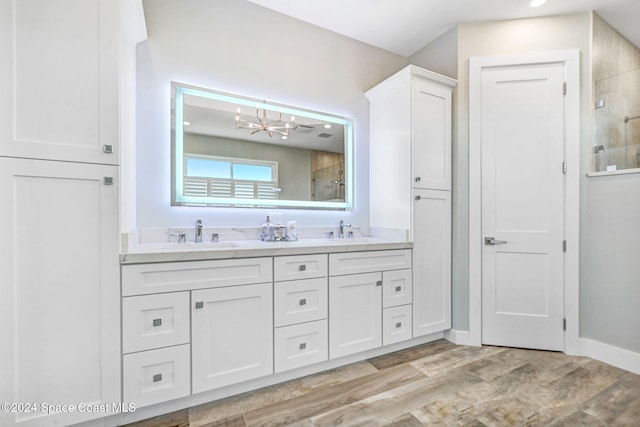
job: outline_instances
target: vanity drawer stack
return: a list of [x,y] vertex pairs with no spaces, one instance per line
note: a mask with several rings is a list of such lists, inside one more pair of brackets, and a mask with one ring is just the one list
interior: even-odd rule
[[274,258],[274,350],[275,356],[274,365],[276,373],[328,360],[328,291],[327,287],[328,261],[327,253],[296,256],[280,256]]
[[162,294],[135,296],[123,298],[122,314],[123,318],[123,375],[126,380],[124,384],[124,400],[130,402],[135,402],[139,407],[161,401],[190,395],[190,328],[189,311],[190,299],[189,292],[174,292]]
[[[178,398],[273,373],[272,346],[272,258],[256,258],[127,265],[122,266],[122,301],[123,399],[140,407]],[[231,325],[244,326],[241,330],[230,330]]]

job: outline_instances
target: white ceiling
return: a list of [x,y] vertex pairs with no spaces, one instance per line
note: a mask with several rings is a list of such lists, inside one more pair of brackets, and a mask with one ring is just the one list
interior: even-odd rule
[[585,12],[594,10],[634,44],[640,47],[640,0],[547,0],[547,3],[537,8],[529,7],[530,0],[248,0],[251,2],[377,47],[408,57],[450,29],[461,23],[511,19]]

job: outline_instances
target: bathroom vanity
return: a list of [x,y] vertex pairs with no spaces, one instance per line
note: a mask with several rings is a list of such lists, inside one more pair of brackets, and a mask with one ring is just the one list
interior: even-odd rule
[[218,397],[236,393],[235,385],[242,384],[245,389],[262,387],[265,380],[273,383],[344,364],[442,337],[440,332],[415,341],[413,313],[424,308],[413,304],[412,267],[412,243],[374,239],[316,239],[312,242],[275,243],[255,242],[233,243],[233,247],[205,248],[184,247],[173,251],[135,251],[122,256],[123,399],[142,407],[215,390]]

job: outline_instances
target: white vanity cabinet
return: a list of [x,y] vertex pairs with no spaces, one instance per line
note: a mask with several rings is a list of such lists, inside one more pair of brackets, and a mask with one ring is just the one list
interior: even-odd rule
[[257,284],[198,290],[192,292],[192,349],[193,393],[219,388],[273,373],[273,350],[272,283]]
[[370,185],[377,190],[370,195],[371,227],[409,230],[413,244],[413,336],[416,337],[451,329],[451,120],[452,112],[451,97],[456,81],[441,75],[410,65],[365,93],[370,102]]
[[328,254],[313,254],[297,256],[280,256],[274,258],[274,321],[275,325],[274,338],[274,368],[276,373],[314,364],[328,359]]
[[123,336],[123,395],[126,402],[133,402],[138,407],[148,407],[162,402],[208,392],[216,398],[237,392],[238,388],[251,388],[255,384],[268,384],[318,371],[324,365],[328,369],[345,363],[341,357],[360,353],[363,358],[384,353],[383,346],[395,344],[411,346],[414,297],[412,270],[412,250],[407,243],[394,243],[392,249],[366,250],[343,250],[313,253],[313,248],[305,248],[301,254],[290,248],[293,254],[247,258],[223,258],[211,260],[129,263],[125,262],[121,267]]
[[[411,316],[411,291],[406,291],[411,285],[411,250],[358,252],[335,254],[331,254],[329,260],[330,271],[329,286],[329,350],[330,358],[336,358],[376,348],[388,343],[396,342],[411,338],[411,327],[405,316]],[[397,311],[396,306],[404,306],[404,316],[402,321],[390,313]],[[385,286],[385,276],[389,290],[384,292],[388,297],[388,308],[383,308],[383,290]],[[393,302],[393,292],[404,294],[399,305]],[[402,329],[402,333],[394,336],[393,332],[398,329]],[[401,290],[394,291],[399,285]]]
[[123,265],[121,270],[123,302],[123,382],[124,398],[136,403],[140,407],[223,387],[273,373],[273,265],[271,257]]

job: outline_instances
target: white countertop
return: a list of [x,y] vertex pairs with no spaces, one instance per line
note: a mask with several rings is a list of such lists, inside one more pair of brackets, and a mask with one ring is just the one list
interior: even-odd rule
[[291,242],[264,242],[257,240],[243,240],[201,243],[152,243],[140,244],[133,247],[127,252],[120,255],[120,264],[130,264],[187,261],[254,257],[286,255],[300,255],[318,253],[334,253],[412,248],[412,242],[391,240],[371,237],[357,237],[355,238],[333,239],[322,238],[318,239],[303,239]]

